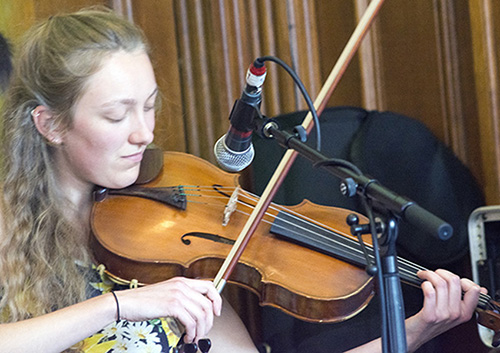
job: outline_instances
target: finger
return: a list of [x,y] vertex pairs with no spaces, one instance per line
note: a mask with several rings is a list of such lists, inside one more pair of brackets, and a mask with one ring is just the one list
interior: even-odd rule
[[182,290],[186,292],[186,296],[189,296],[193,304],[186,307],[187,309],[197,322],[198,326],[196,339],[205,338],[207,334],[213,326],[214,322],[214,315],[220,315],[222,306],[222,299],[212,282],[204,280],[182,278],[178,278],[179,282],[183,285]]
[[462,278],[461,281],[461,286],[464,293],[466,293],[471,290],[474,291],[478,290],[483,293],[483,289],[487,291],[487,289],[483,287],[481,287],[477,284],[469,279],[465,278]]
[[210,299],[213,304],[213,308],[215,315],[219,316],[221,315],[222,305],[222,298],[220,294],[213,284],[212,282],[209,282],[208,290],[207,291],[206,296]]
[[[190,327],[186,329],[185,342],[192,342],[206,336],[213,324],[213,313],[212,302],[202,293],[206,291],[197,283],[202,281],[191,280],[184,278],[176,278],[165,284],[169,286],[168,293],[174,293],[175,300],[171,304],[174,312],[185,320]],[[190,316],[186,319],[186,314]]]
[[[456,302],[450,303],[450,283],[454,283],[453,274],[446,271],[425,271],[425,273],[418,274],[420,278],[427,280],[421,288],[427,290],[426,299],[429,295],[427,302],[424,302],[424,310],[428,319],[432,322],[437,322],[448,321],[450,318],[459,316],[461,311],[459,305],[459,296]],[[434,302],[431,302],[431,294],[434,295]],[[435,293],[433,294],[430,288],[426,286],[431,286]],[[457,285],[459,287],[458,282]]]
[[222,307],[222,299],[218,291],[214,285],[212,281],[198,280],[188,279],[188,285],[197,290],[202,294],[206,296],[213,304],[213,311],[215,315],[220,316]]
[[188,311],[184,310],[184,308],[179,307],[171,311],[173,313],[170,315],[180,322],[184,327],[184,343],[190,343],[194,341],[196,337],[196,332],[197,326],[196,322],[192,316]]
[[448,302],[448,284],[444,278],[439,275],[435,272],[431,271],[425,271],[424,277],[427,281],[431,283],[434,288],[436,294],[435,295],[436,309],[438,313],[443,310],[443,306]]
[[421,286],[423,293],[424,297],[424,301],[423,310],[429,314],[433,314],[435,312],[436,308],[436,291],[434,287],[429,281],[424,281]]
[[464,308],[465,314],[468,318],[473,312],[476,308],[478,303],[479,297],[482,290],[480,286],[473,282],[467,279],[461,279],[461,287],[464,293],[463,298]]
[[460,316],[461,311],[462,291],[462,287],[460,277],[455,274],[445,270],[436,270],[437,274],[446,281],[448,289],[448,298],[447,303],[443,303],[447,308],[451,315],[451,319],[454,319]]
[[197,341],[199,339],[205,337],[213,325],[213,320],[214,316],[211,301],[201,294],[197,292],[193,292],[188,298],[185,303],[185,309],[191,316],[195,320],[196,324],[196,335],[193,339]]

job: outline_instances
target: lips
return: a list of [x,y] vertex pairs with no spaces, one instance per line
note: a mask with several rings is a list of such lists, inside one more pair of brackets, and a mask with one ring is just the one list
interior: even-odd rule
[[143,157],[143,151],[137,153],[129,155],[122,157],[130,161],[137,163],[141,162]]

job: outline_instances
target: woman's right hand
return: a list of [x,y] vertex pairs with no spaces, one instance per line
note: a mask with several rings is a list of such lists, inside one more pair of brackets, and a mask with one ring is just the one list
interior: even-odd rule
[[182,277],[176,277],[166,281],[134,289],[119,291],[115,292],[119,303],[121,319],[126,319],[130,321],[140,321],[163,317],[174,317],[185,327],[185,342],[195,342],[201,338],[206,337],[213,325],[214,315],[221,316],[222,299],[212,282],[203,280],[190,279]]

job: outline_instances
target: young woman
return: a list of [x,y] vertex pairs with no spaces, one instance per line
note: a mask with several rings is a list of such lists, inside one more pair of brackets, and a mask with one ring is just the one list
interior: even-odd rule
[[[1,350],[11,352],[60,352],[72,346],[77,350],[85,350],[92,346],[124,351],[166,352],[176,342],[164,320],[154,320],[163,317],[176,317],[186,328],[186,340],[190,341],[205,337],[212,327],[214,316],[221,315],[222,299],[209,281],[178,278],[135,290],[126,290],[109,293],[110,284],[93,271],[88,240],[92,190],[96,184],[118,189],[131,184],[137,177],[145,146],[152,142],[158,89],[146,46],[140,31],[131,24],[106,11],[86,11],[67,16],[54,16],[31,30],[16,57],[14,76],[7,96],[4,116],[5,176],[3,185],[2,224],[0,239],[0,312],[3,323],[0,327]],[[225,309],[213,332],[213,351],[257,352],[244,328],[230,309]],[[236,332],[219,341],[216,335],[218,330]],[[93,295],[92,288],[108,293],[85,300]]]
[[[5,103],[3,140],[5,152],[0,229],[0,339],[2,351],[58,352],[66,350],[89,352],[166,352],[178,342],[163,318],[174,317],[186,327],[186,341],[196,341],[207,336],[212,339],[212,352],[257,352],[246,330],[230,307],[226,306],[210,281],[177,278],[136,289],[112,290],[114,285],[94,269],[89,246],[89,221],[93,187],[123,188],[135,182],[145,147],[152,142],[158,89],[142,32],[128,22],[105,10],[86,10],[77,13],[55,16],[36,26],[26,35],[24,44],[16,53],[13,76]],[[470,318],[478,299],[479,287],[444,271],[421,273],[426,301],[423,310],[407,322],[408,341],[411,349],[449,328]],[[376,341],[358,349],[380,350],[380,343]]]

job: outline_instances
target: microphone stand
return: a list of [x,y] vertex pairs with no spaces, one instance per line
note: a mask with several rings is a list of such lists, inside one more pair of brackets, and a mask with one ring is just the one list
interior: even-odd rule
[[[376,273],[380,284],[379,289],[379,294],[381,301],[382,327],[382,343],[384,352],[407,352],[407,346],[404,322],[405,318],[404,305],[402,297],[401,283],[398,271],[396,244],[398,233],[398,218],[390,215],[384,226],[380,227],[383,231],[379,241],[376,235],[372,236],[374,251],[374,255],[378,266],[374,267],[367,257],[367,270],[368,274],[372,275]],[[355,217],[356,221],[353,225],[352,218],[348,219],[348,222],[351,226],[351,233],[358,236],[362,234],[367,234],[371,232],[369,225],[357,226],[357,217]],[[378,268],[383,269],[379,274]],[[379,252],[375,251],[379,247]]]
[[380,250],[382,257],[382,274],[384,283],[386,298],[385,302],[388,328],[389,338],[388,337],[389,352],[407,352],[407,346],[406,335],[404,323],[405,317],[400,278],[398,271],[396,245],[396,241],[398,234],[398,223],[396,217],[390,217],[386,223],[387,229],[385,235],[385,241],[380,243]]
[[[262,138],[274,139],[284,148],[294,150],[304,157],[312,161],[313,165],[320,166],[333,175],[341,178],[343,193],[347,196],[353,196],[357,194],[371,203],[373,201],[389,214],[380,246],[380,252],[383,256],[382,260],[377,259],[383,273],[378,274],[381,299],[387,292],[386,300],[382,304],[382,318],[384,323],[382,333],[382,347],[384,352],[407,352],[406,332],[404,322],[405,318],[400,279],[397,264],[396,241],[398,234],[398,221],[403,220],[443,240],[450,239],[453,230],[451,226],[436,216],[409,200],[393,192],[379,184],[376,180],[370,179],[363,175],[358,170],[354,171],[350,168],[335,163],[331,164],[331,159],[305,144],[306,134],[301,126],[296,127],[295,134],[280,130],[273,119],[256,119],[256,131]],[[374,253],[378,257],[378,244],[375,227],[372,220],[372,227],[366,227],[351,224],[351,229],[359,233],[372,233]],[[366,266],[370,267],[369,261]]]

